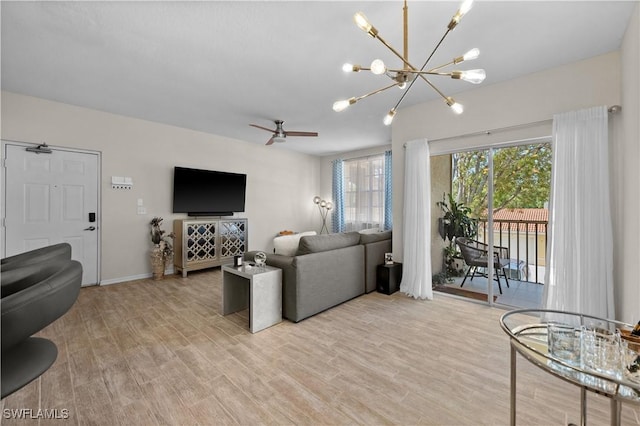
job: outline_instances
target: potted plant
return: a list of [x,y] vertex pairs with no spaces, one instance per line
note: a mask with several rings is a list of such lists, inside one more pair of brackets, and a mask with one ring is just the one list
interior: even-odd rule
[[448,194],[448,201],[446,195],[443,193],[443,200],[436,203],[444,213],[443,217],[438,220],[439,233],[444,241],[448,240],[449,244],[444,250],[444,265],[445,273],[449,276],[460,276],[464,271],[464,264],[455,242],[455,237],[472,237],[476,235],[476,222],[470,217],[471,209],[462,203],[457,202],[454,198],[452,194]]
[[174,238],[174,233],[172,232],[166,235],[164,230],[160,228],[164,218],[159,217],[155,217],[150,221],[151,229],[151,240],[154,245],[150,255],[152,268],[152,273],[153,279],[158,280],[163,278],[167,263],[172,259],[173,253],[173,246],[170,240]]

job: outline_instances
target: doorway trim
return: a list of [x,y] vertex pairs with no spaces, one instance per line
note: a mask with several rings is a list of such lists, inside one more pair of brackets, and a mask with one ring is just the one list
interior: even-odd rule
[[[97,174],[96,178],[97,186],[97,228],[97,246],[96,285],[101,286],[101,262],[102,258],[101,254],[102,206],[102,155],[101,151],[72,148],[53,145],[48,145],[48,148],[59,151],[93,155],[97,155]],[[1,178],[1,182],[2,200],[0,212],[2,220],[0,228],[0,249],[1,257],[5,257],[6,249],[6,231],[5,233],[6,204],[5,200],[6,194],[6,161],[5,154],[7,145],[12,145],[27,148],[34,148],[42,144],[42,142],[31,142],[8,139],[0,139],[0,155],[1,161],[0,165],[2,169]]]

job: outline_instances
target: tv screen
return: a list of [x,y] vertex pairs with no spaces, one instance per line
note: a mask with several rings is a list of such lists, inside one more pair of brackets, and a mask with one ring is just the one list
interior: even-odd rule
[[173,203],[173,213],[187,213],[191,216],[223,216],[230,215],[236,212],[243,212],[245,207],[246,174],[242,174],[178,167],[174,167]]

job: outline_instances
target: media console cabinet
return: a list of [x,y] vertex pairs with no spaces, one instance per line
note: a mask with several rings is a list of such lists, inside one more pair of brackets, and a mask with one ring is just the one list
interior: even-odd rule
[[247,219],[230,218],[232,219],[199,218],[197,219],[175,219],[173,225],[173,230],[175,235],[174,252],[174,267],[177,272],[181,272],[183,277],[187,277],[187,272],[191,271],[220,266],[226,263],[231,263],[235,255],[243,255],[247,249],[248,226]]

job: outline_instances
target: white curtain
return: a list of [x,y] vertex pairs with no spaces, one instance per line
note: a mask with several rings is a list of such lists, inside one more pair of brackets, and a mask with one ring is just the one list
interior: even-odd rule
[[384,224],[385,178],[385,158],[383,154],[343,161],[344,187],[344,217],[345,231],[358,231],[371,228],[383,228]]
[[547,254],[548,259],[543,300],[544,308],[581,313],[614,319],[612,240],[612,230],[610,210],[608,156],[608,113],[605,106],[555,115],[553,122],[553,141],[552,192],[550,202],[550,231]]
[[403,267],[403,275],[400,287],[400,291],[412,297],[422,299],[433,299],[432,285],[430,243],[431,237],[430,212],[430,165],[429,150],[427,140],[418,140],[407,143],[405,154],[404,203],[403,214],[403,238],[404,242]]

